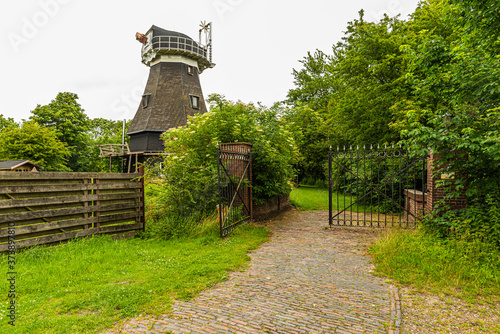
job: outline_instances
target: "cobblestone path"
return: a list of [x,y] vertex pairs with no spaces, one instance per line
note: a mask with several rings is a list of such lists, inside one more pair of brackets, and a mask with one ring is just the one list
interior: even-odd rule
[[400,314],[397,304],[397,292],[383,279],[371,275],[372,266],[368,257],[363,255],[365,245],[378,233],[372,229],[337,227],[327,230],[327,212],[310,212],[290,211],[265,224],[274,234],[269,242],[251,253],[251,264],[245,271],[232,273],[227,281],[220,283],[188,302],[176,302],[173,306],[173,312],[158,319],[131,319],[123,326],[108,333],[363,333],[398,333],[388,328],[400,323]]

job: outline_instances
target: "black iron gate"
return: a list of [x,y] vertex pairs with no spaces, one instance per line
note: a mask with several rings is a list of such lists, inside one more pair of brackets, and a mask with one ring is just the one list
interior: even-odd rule
[[378,227],[399,226],[404,228],[415,227],[419,219],[425,215],[425,207],[426,199],[425,192],[427,172],[426,163],[426,156],[414,158],[401,148],[388,147],[378,148],[368,148],[347,149],[333,151],[330,147],[329,158],[329,224],[341,226],[361,226]]
[[251,172],[251,145],[244,143],[233,143],[231,144],[222,144],[217,146],[218,173],[219,207],[218,205],[220,224],[220,234],[222,237],[227,235],[238,225],[251,220],[252,212],[252,192],[251,183],[252,177]]

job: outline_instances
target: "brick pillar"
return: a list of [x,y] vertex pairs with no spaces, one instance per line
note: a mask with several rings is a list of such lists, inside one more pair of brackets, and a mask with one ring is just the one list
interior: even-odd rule
[[[445,174],[437,171],[438,167],[437,163],[439,160],[439,154],[431,152],[427,160],[427,182],[426,205],[426,214],[435,208],[439,201],[443,200],[446,194],[445,190],[443,186],[438,186],[438,181],[446,179],[450,181],[453,191],[455,181],[459,178],[466,178],[467,176],[457,171],[455,173]],[[461,196],[450,199],[446,199],[445,202],[450,208],[452,210],[460,209],[466,207],[467,201],[465,193],[465,189],[461,189]]]

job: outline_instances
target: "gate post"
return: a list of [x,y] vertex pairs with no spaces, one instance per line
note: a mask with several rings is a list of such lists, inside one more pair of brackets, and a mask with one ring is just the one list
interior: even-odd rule
[[447,193],[445,185],[439,184],[439,181],[447,180],[450,183],[446,186],[451,187],[451,191],[455,190],[455,182],[457,178],[467,178],[466,174],[459,170],[451,173],[444,173],[439,169],[444,166],[440,166],[438,162],[440,160],[439,153],[433,152],[431,151],[427,159],[427,187],[428,193],[427,198],[427,202],[425,202],[425,210],[429,213],[434,210],[439,201],[443,201],[449,206],[451,210],[455,210],[465,208],[467,204],[467,198],[465,194],[465,189],[460,190],[460,195],[455,198],[447,199],[446,197]]
[[331,227],[332,223],[332,190],[333,186],[332,173],[332,148],[330,145],[329,152],[329,160],[328,164],[329,172],[328,180],[329,198],[329,224]]
[[218,211],[220,226],[220,234],[222,237],[223,233],[223,228],[222,223],[223,219],[222,214],[222,208],[221,181],[220,165],[221,161],[220,156],[220,146],[218,142],[217,145],[217,163],[218,183],[218,208],[217,206]]
[[251,221],[253,221],[253,176],[252,171],[253,159],[252,155],[251,146],[250,145],[250,149],[248,152],[249,156],[249,160],[248,179],[250,182],[250,187],[248,187],[249,197],[250,220]]

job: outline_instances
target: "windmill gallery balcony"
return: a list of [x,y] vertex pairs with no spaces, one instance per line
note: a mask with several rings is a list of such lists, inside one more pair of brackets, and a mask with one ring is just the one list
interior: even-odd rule
[[200,65],[200,72],[207,68],[213,67],[207,57],[207,48],[199,45],[193,39],[177,36],[156,36],[151,38],[151,42],[144,44],[142,48],[142,57],[143,61],[146,65],[150,66],[153,59],[160,55],[183,55],[197,60]]

